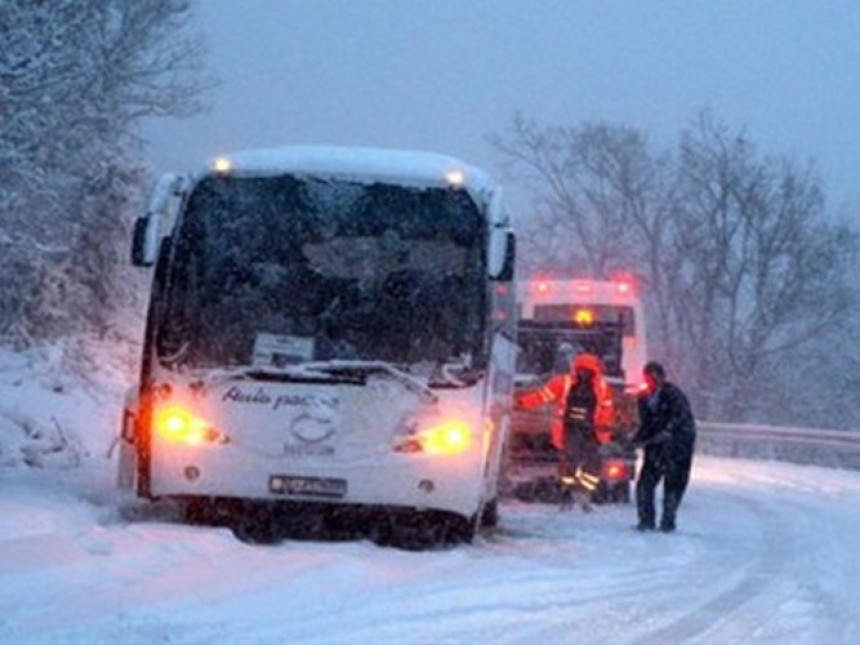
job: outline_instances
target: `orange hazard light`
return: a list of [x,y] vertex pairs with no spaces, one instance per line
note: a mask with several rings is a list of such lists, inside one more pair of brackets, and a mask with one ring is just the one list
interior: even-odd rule
[[594,312],[589,309],[577,309],[574,314],[574,321],[579,324],[589,325],[594,323]]

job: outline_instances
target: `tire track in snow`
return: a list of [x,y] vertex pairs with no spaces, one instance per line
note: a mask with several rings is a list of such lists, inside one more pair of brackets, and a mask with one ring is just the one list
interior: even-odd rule
[[[839,479],[838,474],[809,467],[787,473],[776,465],[771,473],[765,465],[747,466],[739,463],[730,487],[711,490],[708,505],[715,504],[715,518],[726,519],[729,507],[719,508],[719,504],[733,504],[756,524],[742,528],[738,535],[750,542],[746,564],[735,556],[743,552],[739,543],[730,546],[727,554],[746,570],[733,584],[632,642],[641,643],[677,642],[692,643],[715,643],[780,642],[844,644],[860,642],[860,610],[853,596],[845,593],[860,576],[860,562],[854,549],[848,546],[860,531],[860,517],[852,512],[857,502],[856,482]],[[715,538],[721,542],[733,540],[731,533],[715,521]]]
[[[785,538],[789,528],[789,521],[784,510],[777,511],[763,503],[733,495],[726,495],[723,499],[729,499],[749,515],[758,519],[760,540],[748,560],[741,563],[742,575],[731,585],[689,611],[658,628],[636,642],[645,645],[656,645],[668,642],[696,642],[703,638],[708,642],[723,643],[731,641],[719,636],[720,625],[748,604],[758,600],[769,604],[791,592],[774,589],[780,585],[785,564],[794,554],[793,544]],[[744,636],[747,641],[751,636],[748,621],[744,621]],[[734,568],[738,568],[738,563],[726,563]]]

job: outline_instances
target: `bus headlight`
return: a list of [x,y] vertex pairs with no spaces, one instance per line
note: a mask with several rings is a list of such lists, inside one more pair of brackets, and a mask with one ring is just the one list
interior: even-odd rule
[[450,419],[422,427],[413,427],[407,435],[396,437],[393,449],[398,452],[450,455],[465,452],[470,448],[473,440],[473,431],[470,425],[464,421],[456,419]]
[[421,430],[418,435],[425,452],[433,454],[453,454],[466,451],[470,447],[472,436],[472,430],[465,422],[457,420],[450,420],[436,426]]
[[174,405],[157,410],[154,419],[154,426],[159,435],[170,441],[190,444],[213,443],[225,444],[230,439],[222,432],[206,421],[194,415],[181,406]]

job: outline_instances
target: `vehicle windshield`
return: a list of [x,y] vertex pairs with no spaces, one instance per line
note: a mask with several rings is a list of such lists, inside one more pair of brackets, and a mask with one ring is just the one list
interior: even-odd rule
[[166,307],[157,339],[157,352],[162,363],[199,369],[243,365],[279,366],[329,360],[378,360],[403,365],[473,361],[472,367],[480,367],[484,319],[484,221],[475,203],[465,190],[304,179],[288,176],[251,178],[215,176],[202,179],[193,189],[176,232],[167,282]]
[[602,360],[605,376],[622,376],[620,334],[617,326],[609,326],[605,329],[576,327],[569,323],[534,323],[529,326],[521,325],[518,330],[518,345],[520,349],[517,360],[517,374],[545,379],[554,374],[569,372],[572,360],[579,354],[585,352],[593,354]]
[[534,309],[534,321],[560,322],[576,320],[578,312],[587,311],[594,322],[605,322],[620,323],[625,337],[634,337],[636,326],[633,307],[625,305],[613,305],[589,303],[566,303],[564,304],[554,304],[536,305]]

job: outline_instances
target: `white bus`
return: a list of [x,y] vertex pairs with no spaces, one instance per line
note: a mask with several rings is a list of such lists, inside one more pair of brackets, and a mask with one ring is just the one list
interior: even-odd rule
[[121,430],[119,484],[147,500],[175,500],[190,516],[228,522],[239,537],[253,541],[275,541],[310,516],[321,526],[362,519],[379,541],[413,540],[418,544],[470,540],[478,526],[495,523],[501,453],[509,425],[515,355],[514,236],[498,188],[482,171],[449,157],[428,153],[364,149],[300,147],[246,152],[215,160],[209,170],[194,176],[166,176],[156,187],[148,213],[136,225],[131,258],[136,265],[155,266],[138,385],[128,399]]
[[634,280],[624,277],[612,280],[574,279],[553,279],[538,277],[517,282],[517,305],[519,317],[522,321],[557,322],[571,321],[586,325],[591,322],[616,322],[622,325],[622,353],[620,369],[625,391],[633,394],[642,387],[642,370],[647,359],[645,324],[641,301]]

